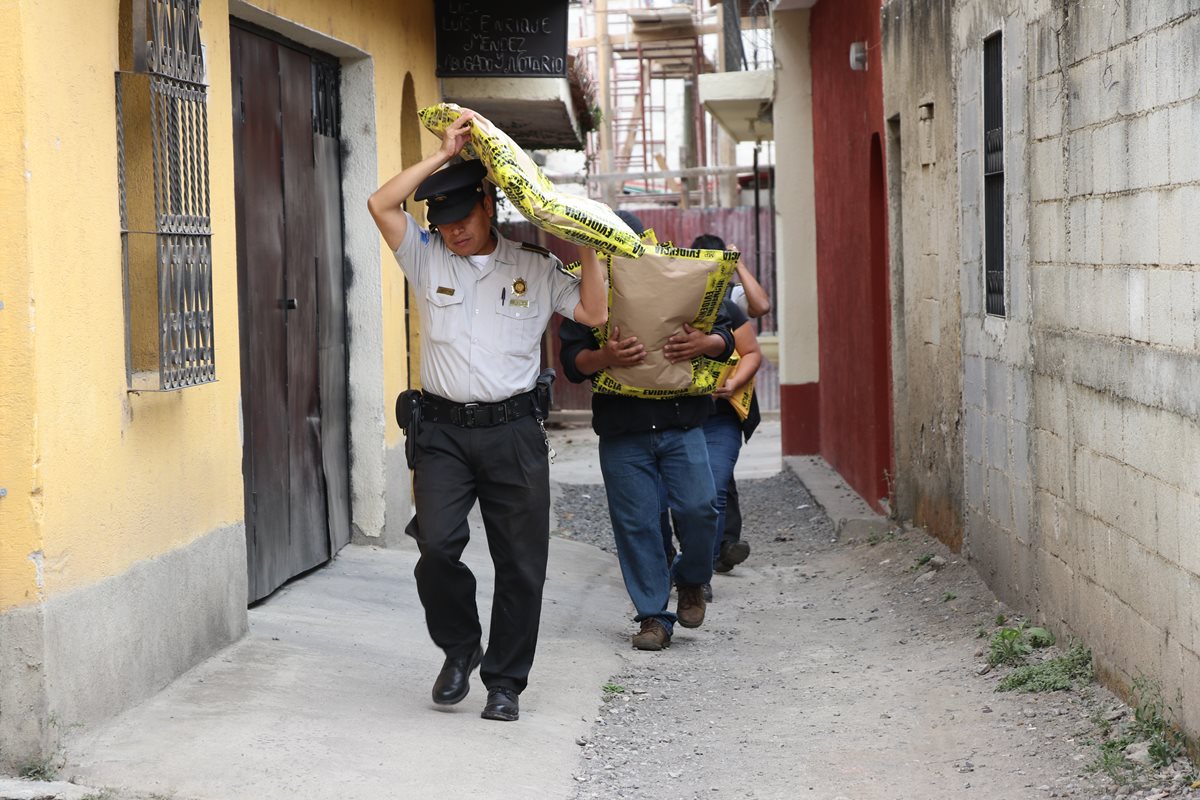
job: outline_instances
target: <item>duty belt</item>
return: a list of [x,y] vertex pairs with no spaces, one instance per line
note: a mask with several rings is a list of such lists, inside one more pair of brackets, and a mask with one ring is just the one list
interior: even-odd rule
[[510,422],[536,413],[534,391],[529,391],[498,402],[458,403],[427,393],[422,394],[421,407],[423,420],[429,422],[449,424],[465,428],[491,427]]

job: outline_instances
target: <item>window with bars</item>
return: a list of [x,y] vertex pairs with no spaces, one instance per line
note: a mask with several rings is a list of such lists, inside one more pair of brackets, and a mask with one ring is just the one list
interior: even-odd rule
[[983,151],[984,173],[984,223],[986,312],[990,315],[1005,316],[1005,209],[1004,186],[1003,77],[1002,34],[998,32],[984,40],[983,65],[983,100],[984,132]]
[[119,193],[126,322],[126,365],[130,390],[169,391],[215,381],[207,109],[204,56],[200,34],[200,0],[123,0],[121,7],[121,70],[116,75],[117,133],[119,168]]

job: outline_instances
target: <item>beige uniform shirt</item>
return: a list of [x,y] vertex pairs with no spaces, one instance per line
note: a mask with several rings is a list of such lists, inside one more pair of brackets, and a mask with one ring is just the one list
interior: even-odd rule
[[579,300],[579,278],[564,272],[560,261],[551,254],[526,249],[504,238],[493,228],[498,244],[487,267],[481,271],[466,258],[452,254],[439,235],[423,228],[409,215],[405,237],[393,255],[415,290],[420,318],[422,386],[426,391],[456,402],[497,402],[533,388],[540,369],[540,343],[553,311],[571,319]]

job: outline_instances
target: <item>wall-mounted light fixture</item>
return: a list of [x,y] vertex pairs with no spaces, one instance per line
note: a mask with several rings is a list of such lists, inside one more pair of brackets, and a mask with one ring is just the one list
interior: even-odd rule
[[851,70],[860,71],[865,71],[867,68],[867,42],[851,42],[849,53],[849,62]]

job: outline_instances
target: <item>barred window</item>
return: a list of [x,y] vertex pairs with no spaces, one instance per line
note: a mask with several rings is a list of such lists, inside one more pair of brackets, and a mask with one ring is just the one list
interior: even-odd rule
[[1003,100],[1002,35],[999,32],[984,40],[983,99],[984,121],[984,187],[986,312],[991,315],[1005,316],[1005,241]]
[[126,322],[126,365],[130,390],[168,391],[215,381],[207,107],[204,56],[200,35],[200,0],[122,0],[121,71],[116,73],[117,132],[119,167],[119,193]]

